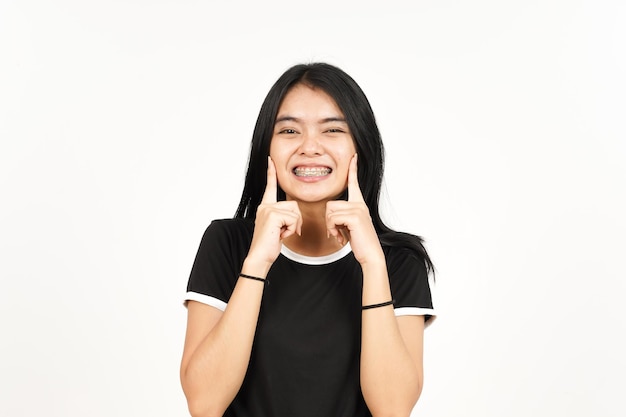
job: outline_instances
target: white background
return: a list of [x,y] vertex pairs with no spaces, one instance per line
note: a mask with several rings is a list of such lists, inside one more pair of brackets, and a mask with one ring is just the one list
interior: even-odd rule
[[358,81],[374,107],[388,152],[384,213],[391,226],[424,236],[438,270],[435,298],[440,318],[426,331],[425,387],[414,416],[623,416],[625,308],[625,223],[626,3],[618,1],[388,1],[382,2],[296,1],[14,1],[0,0],[0,416],[186,416],[188,411],[177,376],[187,315],[181,300],[200,236],[211,219],[233,216],[240,195],[251,134],[262,99],[278,76],[292,64],[321,60],[340,66]]

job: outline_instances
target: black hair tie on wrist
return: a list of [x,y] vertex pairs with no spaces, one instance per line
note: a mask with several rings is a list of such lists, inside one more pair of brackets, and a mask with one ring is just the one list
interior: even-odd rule
[[269,285],[269,280],[265,279],[267,278],[262,278],[245,274],[241,273],[240,272],[239,277],[245,278],[262,282],[268,285]]
[[392,299],[392,300],[385,302],[377,304],[362,306],[362,310],[366,310],[376,308],[382,307],[394,304],[395,300]]

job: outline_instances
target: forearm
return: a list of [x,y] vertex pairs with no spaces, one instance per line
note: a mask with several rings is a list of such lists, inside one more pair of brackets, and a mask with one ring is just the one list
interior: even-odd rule
[[[232,401],[239,390],[246,374],[255,333],[264,286],[263,282],[240,278],[235,287],[226,309],[219,320],[198,346],[181,370],[181,379],[192,416],[199,417],[221,415]],[[264,277],[268,271],[245,263],[241,273],[250,275]]]
[[[402,337],[392,306],[387,306],[362,311],[361,372],[361,388],[368,407],[374,416],[382,416],[393,415],[408,416],[420,395],[422,386],[422,372],[411,356]],[[377,304],[391,299],[391,293],[385,264],[374,266],[367,266],[363,268],[363,294],[362,299],[363,305]]]

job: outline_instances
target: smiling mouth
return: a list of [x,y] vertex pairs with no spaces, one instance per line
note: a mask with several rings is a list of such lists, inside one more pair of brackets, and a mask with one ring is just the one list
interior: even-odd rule
[[318,177],[325,176],[331,173],[333,169],[326,167],[296,167],[293,171],[296,176],[303,177]]

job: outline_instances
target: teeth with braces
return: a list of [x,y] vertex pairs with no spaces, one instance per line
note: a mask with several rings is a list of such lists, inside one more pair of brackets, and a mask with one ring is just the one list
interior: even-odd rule
[[296,176],[307,177],[323,176],[327,175],[331,172],[331,168],[319,168],[317,167],[313,168],[305,167],[303,168],[296,168],[295,167],[294,172]]

